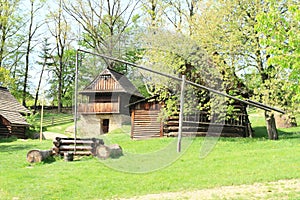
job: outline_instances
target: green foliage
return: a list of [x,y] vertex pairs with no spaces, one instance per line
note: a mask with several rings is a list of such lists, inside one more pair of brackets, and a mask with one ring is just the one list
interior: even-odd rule
[[[272,0],[264,1],[255,1],[243,0],[241,1],[232,0],[228,1],[208,1],[203,4],[203,9],[196,18],[194,26],[195,28],[193,36],[209,52],[216,52],[219,58],[214,60],[218,66],[223,66],[225,75],[224,84],[233,83],[232,88],[238,87],[241,81],[250,89],[252,96],[255,100],[291,111],[298,107],[299,103],[299,47],[299,19],[299,5],[294,1],[276,1]],[[237,75],[240,79],[236,79]]]
[[14,81],[10,76],[10,71],[2,67],[0,67],[0,86],[5,87],[12,86],[14,82]]
[[74,73],[75,75],[76,51],[73,49],[69,49],[71,50],[66,50],[64,54],[62,68],[61,70],[57,68],[59,58],[55,56],[54,60],[56,64],[48,66],[48,71],[52,72],[53,76],[53,77],[49,82],[51,86],[50,90],[46,93],[48,93],[48,98],[53,98],[53,101],[54,105],[57,105],[58,91],[59,79],[60,81],[59,76],[63,77],[61,81],[62,87],[61,95],[62,99],[62,105],[68,107],[72,106],[72,104],[75,84],[75,78]]
[[256,30],[262,34],[261,44],[266,48],[266,53],[270,55],[267,61],[269,65],[274,67],[275,70],[272,71],[274,79],[269,80],[265,83],[265,87],[270,89],[268,94],[273,95],[269,98],[275,100],[277,104],[281,104],[291,111],[298,108],[300,100],[299,85],[300,75],[300,53],[299,49],[300,41],[300,27],[299,23],[300,11],[299,12],[300,6],[294,1],[280,1],[268,0],[269,6],[269,12],[260,12],[257,18]]
[[35,131],[39,130],[39,124],[38,126],[39,117],[39,113],[35,113],[31,112],[30,114],[26,116],[26,120],[28,124],[29,123],[30,125],[29,130],[31,130]]

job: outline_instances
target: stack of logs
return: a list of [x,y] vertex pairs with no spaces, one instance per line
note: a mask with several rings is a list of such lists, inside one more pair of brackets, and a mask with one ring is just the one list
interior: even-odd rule
[[64,156],[66,161],[72,161],[74,155],[83,156],[87,156],[91,155],[96,156],[101,159],[106,159],[110,157],[113,158],[117,158],[123,155],[122,148],[118,144],[108,145],[104,145],[104,141],[102,139],[92,138],[77,138],[76,140],[73,138],[64,138],[56,137],[53,143],[54,145],[52,149],[48,150],[32,150],[27,153],[27,161],[31,163],[35,162],[39,162],[43,161],[49,157],[49,156],[58,155]]
[[104,143],[102,139],[90,138],[77,138],[76,140],[73,138],[64,138],[56,137],[54,141],[53,142],[54,146],[53,149],[53,153],[56,155],[64,155],[64,153],[72,152],[76,155],[83,155],[87,156],[91,155],[95,156],[97,155],[96,150],[98,146],[103,145],[104,145]]
[[123,155],[122,149],[118,144],[108,145],[110,146],[104,145],[104,141],[102,139],[92,138],[77,138],[76,140],[73,138],[64,138],[56,137],[56,138],[53,142],[54,146],[53,151],[55,155],[63,155],[66,153],[72,153],[75,155],[85,155],[87,156],[92,155],[102,159],[106,159],[109,157],[113,158],[117,158]]

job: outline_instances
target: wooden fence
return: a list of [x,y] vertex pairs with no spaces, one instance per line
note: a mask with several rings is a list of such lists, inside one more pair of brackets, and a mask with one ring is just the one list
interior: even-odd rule
[[43,127],[45,127],[57,125],[66,123],[73,122],[74,120],[73,116],[69,115],[65,115],[67,116],[58,116],[44,117],[43,122]]

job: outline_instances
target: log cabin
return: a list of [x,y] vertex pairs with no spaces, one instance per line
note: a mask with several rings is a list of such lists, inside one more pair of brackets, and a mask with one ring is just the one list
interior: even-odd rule
[[[159,102],[155,96],[140,100],[129,105],[131,109],[131,138],[139,139],[141,138],[164,137],[172,137],[177,136],[179,125],[179,117],[178,113],[168,117],[164,120],[161,116],[162,109],[164,109],[164,102],[160,101]],[[246,105],[236,102],[234,104],[235,110],[234,117],[228,115],[225,120],[218,121],[213,119],[218,117],[216,116],[210,116],[209,111],[200,111],[193,113],[185,114],[183,118],[183,135],[194,136],[205,136],[209,129],[211,134],[215,134],[221,131],[221,136],[226,137],[249,137],[253,133],[246,109]],[[216,133],[212,132],[217,129]]]
[[9,91],[7,88],[3,87],[0,86],[0,138],[7,138],[13,136],[17,137],[18,138],[26,138],[25,132],[29,125],[26,121],[24,117],[25,114],[29,114],[30,112],[28,109],[21,105]]
[[79,130],[82,135],[96,135],[108,133],[108,132],[121,127],[125,124],[130,124],[130,115],[129,108],[125,106],[127,105],[144,98],[126,76],[111,69],[108,68],[103,71],[89,84],[82,90],[79,93],[81,97],[81,101],[78,106],[78,112],[80,116],[79,127],[83,127]]

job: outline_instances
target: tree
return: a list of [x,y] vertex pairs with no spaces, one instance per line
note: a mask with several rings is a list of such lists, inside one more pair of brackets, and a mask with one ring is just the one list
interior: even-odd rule
[[[270,6],[270,2],[266,1],[232,0],[230,1],[210,1],[206,2],[203,10],[195,22],[196,32],[195,38],[200,41],[207,51],[212,52],[217,52],[219,66],[226,61],[225,67],[229,67],[225,72],[230,72],[236,74],[242,74],[241,78],[244,79],[244,84],[253,90],[253,98],[263,103],[274,106],[278,106],[286,109],[288,105],[286,104],[288,99],[283,90],[285,82],[284,75],[287,71],[271,62],[275,54],[270,51],[271,45],[265,42],[269,40],[275,40],[278,28],[273,27],[275,31],[273,35],[260,30],[258,21],[263,15],[280,16],[286,12],[287,8],[287,1],[279,1],[275,2],[277,11],[275,13]],[[266,119],[268,126],[273,124],[273,114],[266,112]],[[277,133],[269,134],[270,139],[278,139]],[[281,27],[280,22],[274,26]],[[284,16],[285,19],[290,20],[288,16]],[[250,77],[253,81],[246,81]]]
[[181,32],[183,31],[187,33],[188,35],[192,35],[193,33],[193,23],[195,14],[198,13],[199,9],[198,5],[200,1],[198,0],[184,0],[186,1],[181,0],[171,1],[173,0],[169,0],[165,2],[170,6],[168,6],[168,10],[167,8],[164,13],[168,20],[174,26],[176,30]]
[[28,30],[27,34],[27,38],[26,43],[27,43],[26,47],[25,60],[25,69],[24,76],[23,87],[22,102],[23,106],[26,106],[27,87],[28,83],[29,67],[29,58],[32,50],[34,46],[32,45],[33,39],[39,27],[41,27],[41,25],[37,24],[38,25],[34,25],[34,19],[37,12],[37,11],[41,9],[43,5],[41,4],[37,5],[37,7],[35,7],[35,4],[36,0],[30,0],[30,14]]
[[[70,1],[66,0],[64,3],[64,9],[78,23],[83,30],[83,36],[81,44],[85,46],[86,48],[94,50],[98,53],[116,57],[120,58],[124,54],[124,50],[126,46],[126,36],[128,36],[129,27],[131,26],[133,22],[132,19],[135,19],[136,15],[135,16],[136,9],[139,5],[139,1],[134,1],[130,0],[125,3],[118,0],[92,1],[93,0],[81,1],[83,0]],[[111,68],[115,68],[114,63],[109,60],[105,60],[106,66]]]
[[15,1],[1,0],[0,15],[0,28],[1,32],[0,45],[0,64],[1,68],[3,65],[3,61],[5,58],[9,53],[7,49],[8,41],[8,40],[16,34],[19,28],[20,27],[16,27],[16,21],[18,21],[18,17],[16,16],[15,11],[17,9],[19,2],[18,0]]
[[[143,59],[145,65],[148,66],[157,71],[163,72],[167,74],[179,77],[185,75],[187,80],[216,89],[220,91],[226,90],[222,84],[222,75],[219,68],[213,63],[210,57],[195,40],[191,39],[189,35],[185,35],[177,32],[165,31],[157,31],[152,37],[148,37],[148,40],[145,39],[145,44],[150,44],[143,47],[146,49]],[[176,114],[178,111],[178,104],[179,98],[178,91],[180,91],[179,82],[158,76],[148,74],[149,79],[147,83],[151,88],[152,95],[157,95],[166,102],[165,113],[168,116]],[[212,113],[218,110],[209,109],[214,105],[215,101],[219,101],[218,97],[211,98],[211,94],[207,91],[202,89],[190,86],[187,85],[185,95],[185,113],[198,113],[202,110]],[[219,108],[223,108],[220,103]]]
[[[50,12],[48,24],[49,31],[50,31],[56,42],[56,56],[53,57],[54,64],[52,68],[51,66],[51,71],[52,71],[54,75],[58,85],[57,90],[57,96],[58,112],[61,112],[62,110],[63,103],[62,103],[64,75],[65,67],[68,66],[64,62],[65,51],[67,50],[70,45],[71,41],[71,29],[64,12],[62,8],[63,4],[62,0],[58,0],[58,8],[57,12]],[[53,21],[51,25],[50,21]],[[53,25],[54,28],[52,28],[52,24]]]
[[[74,74],[75,74],[76,55],[76,51],[71,49],[71,50],[66,49],[68,50],[65,50],[64,55],[62,62],[62,69],[61,74],[61,78],[57,75],[58,71],[56,66],[55,68],[50,70],[55,73],[54,76],[49,82],[51,86],[49,91],[48,92],[48,96],[50,97],[54,97],[53,101],[58,103],[56,104],[59,105],[59,97],[62,99],[60,99],[61,109],[65,106],[70,106],[72,105],[72,101],[74,97],[74,86],[75,78]],[[56,62],[61,59],[57,56],[53,57],[53,58]],[[61,87],[61,91],[59,89],[59,87]],[[62,93],[59,95],[58,92]]]
[[277,100],[276,104],[284,105],[286,110],[291,111],[296,111],[300,101],[299,85],[300,75],[300,52],[298,47],[300,40],[300,28],[299,21],[300,17],[299,4],[295,1],[290,0],[288,1],[279,1],[268,0],[267,2],[269,6],[269,12],[262,12],[257,16],[256,30],[262,35],[261,43],[265,48],[266,52],[269,56],[267,61],[269,66],[274,66],[277,71],[277,75],[276,80],[269,81],[269,84],[275,84],[280,87],[274,88],[273,86],[273,92],[278,97],[273,100]]
[[47,66],[50,66],[54,64],[50,62],[50,61],[52,57],[50,52],[51,48],[49,48],[50,45],[48,41],[48,38],[45,38],[44,40],[41,55],[40,53],[39,57],[42,61],[37,62],[38,64],[42,66],[39,78],[38,85],[36,91],[34,105],[34,110],[36,113],[38,98],[39,100],[39,94],[44,72]]

